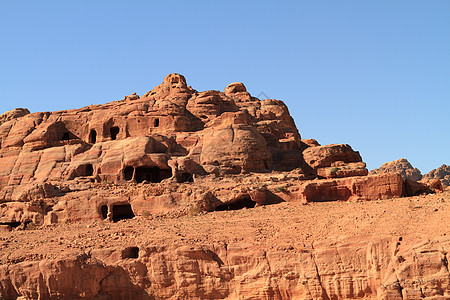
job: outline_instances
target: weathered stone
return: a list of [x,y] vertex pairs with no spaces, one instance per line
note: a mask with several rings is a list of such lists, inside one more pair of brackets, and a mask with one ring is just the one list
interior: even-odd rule
[[[186,79],[181,74],[169,74],[162,83],[141,97],[135,94],[126,96],[123,100],[71,110],[28,114],[24,111],[16,115],[0,125],[0,202],[10,203],[43,201],[44,210],[24,213],[21,217],[12,217],[6,209],[0,215],[14,222],[26,222],[32,219],[49,224],[90,219],[114,219],[114,205],[129,205],[136,215],[166,213],[191,207],[198,194],[213,195],[217,201],[212,201],[200,210],[213,210],[215,205],[250,206],[281,202],[287,195],[277,195],[261,187],[277,176],[261,176],[270,172],[290,172],[283,175],[287,184],[302,185],[306,182],[295,182],[315,178],[365,177],[367,171],[360,155],[348,145],[333,145],[321,146],[314,140],[302,140],[287,107],[282,101],[271,99],[260,100],[251,96],[242,83],[231,83],[223,91],[198,92],[187,85]],[[384,181],[365,178],[358,181],[350,196],[332,192],[332,200],[358,199],[375,199],[397,196],[398,185],[393,184],[390,195],[382,186]],[[211,184],[207,176],[223,177],[235,174],[232,187],[220,183]],[[102,189],[112,184],[120,185],[121,197],[102,193]],[[322,198],[309,195],[311,187],[295,195],[294,201]],[[242,185],[242,191],[234,195],[234,186],[243,180],[250,175],[249,183]],[[174,192],[171,184],[185,184],[183,190]],[[135,194],[127,186],[137,185]],[[197,189],[197,181],[203,178],[201,188]],[[317,181],[318,186],[325,186],[327,181]],[[21,211],[29,211],[24,206]]]
[[15,299],[20,297],[28,299],[122,298],[139,299],[207,298],[212,299],[359,299],[447,299],[450,291],[446,254],[443,250],[450,246],[448,239],[442,238],[435,242],[424,239],[401,241],[393,237],[377,237],[362,236],[329,243],[316,244],[312,249],[307,247],[285,251],[237,243],[187,246],[179,245],[137,245],[93,250],[89,255],[82,253],[72,253],[61,259],[23,262],[0,267],[0,297],[4,299]]
[[30,114],[30,112],[28,109],[24,108],[15,108],[14,110],[8,111],[0,115],[0,125],[7,122],[24,116],[28,114]]
[[[359,152],[355,152],[349,145],[343,144],[333,144],[331,145],[307,147],[303,152],[303,156],[307,165],[314,169],[317,175],[324,178],[336,178],[358,176],[364,176],[368,174],[365,163],[363,163]],[[316,143],[311,142],[313,146]]]
[[400,174],[382,174],[384,175],[364,176],[352,177],[336,179],[320,180],[307,181],[290,187],[286,195],[280,196],[287,201],[303,202],[344,201],[361,201],[385,199],[393,198],[402,196],[403,182]]
[[374,169],[369,173],[374,175],[377,174],[394,173],[398,172],[402,174],[403,179],[409,179],[407,180],[417,181],[421,180],[422,176],[420,170],[412,166],[406,159],[403,158],[401,159],[390,162],[385,163],[378,169]]
[[307,164],[314,168],[329,167],[335,162],[340,161],[344,163],[349,163],[362,162],[362,159],[358,152],[353,151],[350,145],[344,144],[334,144],[330,145],[311,147],[304,150],[303,153],[304,158]]
[[427,194],[432,192],[427,184],[407,179],[405,181],[404,179],[404,184],[405,188],[404,193],[405,196],[415,196],[423,194]]
[[423,176],[423,179],[428,180],[435,179],[439,179],[444,186],[450,186],[450,166],[444,164],[438,168],[431,171],[427,174]]

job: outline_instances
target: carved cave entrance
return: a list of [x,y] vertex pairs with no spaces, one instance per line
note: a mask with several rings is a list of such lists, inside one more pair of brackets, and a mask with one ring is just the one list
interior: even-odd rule
[[103,205],[102,207],[101,205],[100,211],[102,218],[102,219],[106,219],[107,217],[108,212],[108,208],[107,205]]
[[127,166],[124,170],[124,179],[127,181],[129,181],[133,179],[134,172],[134,168],[130,166]]
[[11,227],[12,229],[17,228],[20,226],[24,226],[21,228],[25,228],[28,224],[33,223],[30,221],[26,221],[24,222],[6,222],[0,223],[0,225],[6,225]]
[[92,176],[94,172],[93,165],[91,164],[87,164],[85,167],[85,176]]
[[255,202],[251,200],[250,196],[245,196],[230,203],[226,203],[218,206],[219,207],[216,207],[215,211],[220,211],[239,210],[245,208],[254,208],[256,204]]
[[157,117],[155,120],[154,118],[154,125],[153,123],[154,127],[159,127],[160,121]]
[[89,136],[89,143],[93,144],[96,143],[97,138],[97,134],[96,130],[92,129],[91,130]]
[[117,139],[117,135],[118,135],[120,131],[119,127],[115,126],[113,127],[111,127],[110,130],[110,135],[112,140],[116,140]]
[[137,167],[135,170],[135,179],[137,183],[141,183],[145,181],[153,183],[158,183],[162,181],[164,179],[169,178],[173,175],[170,169],[161,169],[157,167]]
[[113,222],[117,222],[121,220],[127,219],[131,219],[135,217],[130,204],[123,204],[121,205],[113,205],[112,210],[113,218]]
[[132,258],[134,259],[139,257],[139,248],[137,247],[126,247],[122,252],[122,259]]

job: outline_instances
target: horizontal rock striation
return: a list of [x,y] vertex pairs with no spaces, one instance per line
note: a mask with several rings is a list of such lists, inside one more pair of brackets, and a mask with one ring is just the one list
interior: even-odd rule
[[450,295],[450,276],[448,268],[448,251],[450,244],[449,238],[433,241],[422,239],[405,240],[401,238],[361,236],[329,244],[306,245],[300,248],[293,247],[283,250],[266,249],[255,246],[236,243],[188,246],[168,245],[135,245],[97,250],[86,253],[80,253],[56,260],[28,261],[0,267],[0,298],[13,299],[20,297],[27,299],[122,299],[126,298],[139,299],[313,299],[448,299]]

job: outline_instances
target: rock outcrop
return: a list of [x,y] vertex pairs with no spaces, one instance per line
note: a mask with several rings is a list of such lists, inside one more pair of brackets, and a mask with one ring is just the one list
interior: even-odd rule
[[[185,78],[179,74],[169,74],[162,83],[141,97],[134,93],[114,102],[65,111],[34,113],[21,109],[3,114],[0,129],[0,201],[3,205],[0,211],[0,225],[24,224],[28,222],[47,224],[87,219],[105,219],[113,221],[124,216],[147,213],[157,213],[197,206],[206,211],[244,207],[287,201],[305,202],[330,200],[373,200],[399,196],[402,185],[394,175],[367,177],[367,169],[359,154],[348,145],[341,144],[320,146],[316,140],[302,140],[288,109],[282,101],[270,99],[260,100],[251,96],[242,83],[231,83],[224,90],[199,92],[188,86]],[[278,191],[267,189],[273,178],[284,177]],[[356,176],[360,179],[307,182],[315,178],[352,178]],[[223,177],[236,174],[233,185],[224,188]],[[104,193],[105,185],[118,184],[117,194]],[[241,192],[233,190],[246,174],[251,177],[241,186]],[[208,203],[197,205],[204,194],[209,194]],[[196,184],[173,188],[173,185],[188,184]],[[137,184],[132,194],[128,188]],[[223,179],[214,183],[215,177]]]
[[447,253],[450,243],[448,238],[435,241],[421,240],[404,241],[400,238],[382,237],[377,238],[359,237],[330,244],[321,244],[299,248],[292,247],[286,251],[268,249],[237,243],[189,246],[173,245],[138,245],[101,249],[86,253],[78,253],[62,259],[23,262],[7,266],[0,266],[0,298],[5,299],[79,299],[237,299],[243,297],[247,299],[446,299],[450,296],[450,284]]
[[350,145],[344,144],[332,144],[334,145],[314,146],[308,148],[303,151],[303,155],[306,163],[317,172],[318,176],[326,178],[337,178],[357,176],[364,176],[368,174],[368,170],[366,168],[366,164],[362,162],[362,159],[358,151],[354,152]]
[[442,184],[446,186],[450,186],[450,166],[444,164],[438,168],[431,171],[427,174],[423,176],[423,180],[428,181],[433,180],[431,179],[436,179],[440,180]]
[[[443,190],[439,179],[446,180],[445,167],[433,171],[427,184],[415,182],[417,173],[404,159],[369,174],[360,154],[346,144],[321,145],[314,139],[302,139],[286,105],[282,101],[271,99],[260,100],[251,96],[242,83],[231,83],[222,91],[195,91],[181,74],[169,74],[162,83],[141,97],[134,93],[114,102],[65,111],[30,113],[25,109],[16,109],[0,116],[0,264],[0,298],[5,299],[277,299],[416,299],[421,298],[446,299],[450,297],[450,277],[448,269],[448,251],[450,244],[447,233],[436,234],[434,240],[411,237],[407,238],[361,234],[360,228],[379,219],[381,224],[391,224],[387,218],[406,207],[387,213],[385,209],[369,217],[365,210],[354,213],[350,221],[359,235],[345,238],[329,237],[328,224],[322,230],[328,241],[321,244],[305,239],[293,243],[304,231],[305,211],[294,211],[294,219],[277,215],[277,211],[301,207],[313,210],[317,205],[330,204],[313,202],[345,201],[334,206],[369,204],[377,205],[387,201],[374,201]],[[228,219],[245,211],[269,212],[263,221],[249,218],[251,225],[228,232],[231,226]],[[446,211],[445,198],[436,198],[428,221],[442,225]],[[277,240],[285,237],[287,244],[270,244],[262,232],[271,228],[274,216],[280,217],[284,226],[267,235]],[[216,216],[226,212],[224,229],[213,238],[209,238],[217,228]],[[207,216],[210,228],[199,233],[204,243],[193,237],[202,227],[197,216]],[[353,214],[348,210],[325,218],[329,224]],[[237,232],[252,228],[253,242],[247,244]],[[63,236],[56,233],[72,226],[84,227],[76,234]],[[163,238],[158,243],[147,233],[157,230]],[[184,223],[194,222],[189,234],[180,230]],[[26,240],[27,231],[37,229],[32,241]],[[407,208],[421,210],[408,198]],[[310,224],[318,226],[315,213]],[[165,225],[166,220],[173,223],[172,229]],[[356,224],[359,217],[369,221]],[[166,238],[173,230],[176,238]],[[149,226],[149,220],[162,220]],[[117,231],[107,231],[116,224]]]
[[24,108],[15,108],[14,110],[8,111],[0,115],[0,125],[1,125],[6,122],[22,117],[28,114],[30,114],[30,112],[28,109]]
[[415,168],[409,163],[407,159],[403,158],[394,161],[385,163],[378,169],[374,169],[369,173],[374,175],[376,174],[395,173],[399,172],[405,180],[407,179],[413,181],[419,181],[422,179],[422,175],[420,171],[416,168]]

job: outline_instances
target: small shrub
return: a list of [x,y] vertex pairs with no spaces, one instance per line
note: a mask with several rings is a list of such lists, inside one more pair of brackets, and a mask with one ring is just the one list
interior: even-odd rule
[[189,209],[189,216],[193,217],[194,216],[200,215],[202,211],[199,207],[195,206],[191,206]]
[[280,186],[276,188],[277,191],[282,192],[286,192],[286,189],[283,187]]
[[151,213],[149,211],[145,210],[144,212],[143,210],[142,216],[146,218],[150,217],[151,215]]
[[29,222],[30,223],[26,223],[24,229],[27,230],[33,230],[37,229],[38,226],[35,223]]
[[335,173],[341,169],[337,167],[333,167],[330,171],[331,173]]

